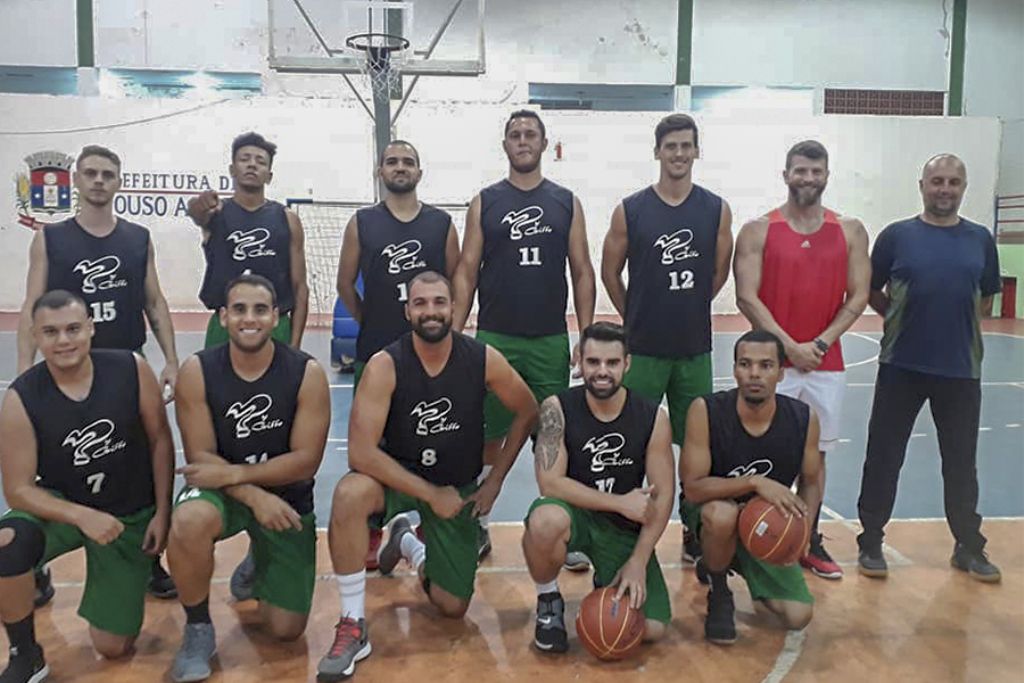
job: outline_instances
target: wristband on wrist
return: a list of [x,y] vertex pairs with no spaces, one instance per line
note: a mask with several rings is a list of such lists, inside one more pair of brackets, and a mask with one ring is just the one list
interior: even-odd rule
[[829,345],[820,338],[814,338],[813,342],[817,349],[823,353],[827,353],[829,349]]

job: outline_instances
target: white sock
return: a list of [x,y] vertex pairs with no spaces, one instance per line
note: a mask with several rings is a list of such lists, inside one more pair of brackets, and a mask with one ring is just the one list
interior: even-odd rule
[[[482,485],[489,475],[493,468],[491,465],[484,464],[482,468],[481,473],[477,480],[478,484]],[[481,527],[486,529],[489,521],[489,514],[485,515],[481,515],[477,517],[478,522]]]
[[489,521],[489,514],[485,515],[481,515],[477,517],[478,524],[483,528],[487,529]]
[[415,533],[407,533],[402,538],[400,544],[400,550],[402,555],[410,564],[414,570],[418,572],[425,559],[426,547],[424,543],[417,537]]
[[362,569],[355,573],[343,575],[336,575],[341,601],[341,614],[357,620],[365,618],[366,569]]
[[548,593],[559,591],[557,576],[556,578],[549,582],[545,583],[536,583],[536,591],[538,596]]

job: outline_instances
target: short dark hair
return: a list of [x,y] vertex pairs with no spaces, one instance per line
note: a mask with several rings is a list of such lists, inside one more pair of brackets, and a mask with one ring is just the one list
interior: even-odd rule
[[828,163],[828,153],[824,145],[817,141],[813,140],[806,140],[797,143],[790,148],[786,156],[786,167],[787,171],[791,166],[793,157],[800,156],[813,160],[819,160],[823,159],[827,169]]
[[229,298],[231,291],[238,286],[243,285],[249,285],[266,289],[271,294],[272,304],[276,309],[278,303],[276,290],[272,282],[264,276],[247,272],[236,277],[229,281],[224,290],[225,296],[225,306]]
[[761,329],[754,329],[743,334],[736,342],[734,346],[734,363],[738,358],[738,351],[740,344],[747,343],[774,343],[777,350],[777,358],[780,366],[784,363],[786,358],[784,345],[778,337],[769,331]]
[[233,140],[231,150],[231,158],[233,162],[239,149],[246,146],[254,146],[266,151],[269,157],[269,164],[272,166],[276,152],[277,146],[267,140],[261,135],[255,132],[248,132],[238,136]]
[[546,128],[538,113],[532,110],[521,109],[511,113],[504,127],[504,135],[507,136],[513,121],[520,118],[531,118],[537,121],[541,133],[542,139],[546,139]]
[[387,150],[389,147],[397,145],[403,145],[408,147],[411,149],[416,160],[417,166],[420,166],[420,157],[417,149],[413,144],[405,140],[400,139],[396,139],[389,142],[380,153],[378,162],[378,166],[383,166],[384,160],[386,156]]
[[584,349],[586,341],[591,340],[605,342],[619,342],[623,347],[624,356],[629,354],[629,349],[626,332],[624,327],[618,323],[602,321],[598,321],[588,326],[581,332],[579,344],[581,352]]
[[76,294],[66,290],[60,289],[55,289],[46,292],[35,301],[31,310],[31,314],[33,318],[38,310],[42,308],[53,310],[58,310],[70,305],[77,304],[81,306],[87,315],[91,317],[91,312],[83,298]]
[[452,295],[452,286],[447,277],[440,273],[435,271],[428,270],[419,273],[410,280],[408,286],[408,292],[411,292],[414,285],[421,282],[427,284],[432,284],[440,282],[444,284],[448,290],[450,298]]
[[97,156],[110,160],[116,167],[120,173],[121,167],[121,161],[118,155],[108,148],[98,145],[86,145],[81,151],[76,159],[75,166],[77,169],[85,158],[92,156]]
[[658,149],[664,137],[670,133],[685,130],[693,130],[694,146],[699,147],[698,127],[695,120],[687,114],[675,113],[662,118],[657,125],[655,129],[655,148]]

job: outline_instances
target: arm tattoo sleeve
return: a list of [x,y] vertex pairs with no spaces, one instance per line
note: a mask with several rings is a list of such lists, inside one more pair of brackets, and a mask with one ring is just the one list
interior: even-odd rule
[[544,470],[550,470],[553,466],[557,457],[559,446],[564,434],[564,418],[558,406],[545,402],[541,407],[539,416],[540,424],[536,449],[536,459]]

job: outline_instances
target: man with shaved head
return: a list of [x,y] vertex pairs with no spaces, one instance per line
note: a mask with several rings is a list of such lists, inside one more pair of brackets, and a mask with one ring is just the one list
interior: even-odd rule
[[999,582],[1000,570],[987,559],[977,506],[979,494],[976,461],[981,395],[980,379],[983,350],[980,323],[981,312],[990,310],[992,296],[1001,289],[996,246],[989,229],[960,216],[958,212],[967,184],[966,166],[953,154],[940,154],[926,161],[919,184],[924,208],[918,216],[891,224],[880,233],[873,248],[870,304],[885,320],[858,509],[863,531],[858,537],[860,573],[880,579],[888,574],[881,541],[894,504],[900,470],[916,417],[927,400],[935,423],[942,466],[945,511],[955,542],[951,565],[982,582]]

